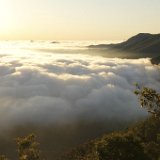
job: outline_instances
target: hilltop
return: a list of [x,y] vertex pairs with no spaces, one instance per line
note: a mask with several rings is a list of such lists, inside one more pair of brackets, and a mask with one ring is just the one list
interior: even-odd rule
[[[154,34],[144,33],[140,33],[136,35],[121,43],[115,44],[106,44],[92,45],[88,46],[88,48],[93,49],[105,49],[114,50],[127,53],[129,56],[130,54],[133,58],[133,54],[135,58],[143,58],[148,57],[153,58],[158,57],[160,53],[160,34]],[[159,57],[158,59],[156,58],[159,64]],[[156,60],[154,58],[154,61],[153,62]]]

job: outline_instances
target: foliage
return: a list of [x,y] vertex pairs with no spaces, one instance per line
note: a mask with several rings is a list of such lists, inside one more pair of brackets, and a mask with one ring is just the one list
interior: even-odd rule
[[136,96],[137,94],[140,101],[141,106],[147,109],[149,113],[153,114],[156,117],[160,117],[160,94],[158,94],[155,90],[150,88],[144,87],[141,88],[138,84],[136,84],[137,90],[135,92]]
[[142,147],[139,141],[137,140],[131,135],[123,133],[115,133],[110,135],[109,135],[103,143],[98,147],[99,157],[100,160],[106,160],[110,159],[115,160],[121,159],[119,160],[134,160],[136,159],[147,160],[147,156],[144,152]]
[[[90,141],[90,145],[86,144],[82,145],[80,150],[84,152],[79,152],[79,148],[72,150],[66,157],[61,159],[70,160],[93,160],[93,157],[96,157],[96,160],[160,160],[160,94],[158,94],[155,90],[148,88],[145,87],[141,88],[137,85],[137,89],[135,92],[139,99],[142,107],[146,108],[151,115],[151,116],[144,121],[131,128],[126,131],[122,132],[116,132],[111,134],[107,134],[102,137],[91,142]],[[92,158],[91,158],[87,155],[92,155]]]
[[135,160],[137,159],[146,160],[148,159],[146,154],[144,152],[143,148],[138,140],[132,135],[124,133],[115,133],[110,135],[109,135],[102,144],[98,147],[99,157],[100,160],[106,160],[110,159],[115,160]]
[[91,141],[89,142],[79,146],[76,148],[70,151],[65,153],[61,158],[61,159],[70,160],[92,160],[90,159],[95,160],[99,160],[99,155],[98,157],[96,146],[94,145],[94,141]]
[[34,134],[31,134],[26,137],[22,138],[17,138],[18,152],[19,156],[19,160],[39,160],[40,158],[40,151],[38,149],[38,144],[35,139],[36,138]]
[[151,160],[158,160],[159,157],[160,159],[160,136],[159,138],[160,132],[160,119],[153,116],[151,116],[143,122],[142,122],[134,127],[135,128],[131,128],[130,131],[131,132],[135,135],[133,136],[136,137],[141,143],[143,147],[144,151],[148,156]]

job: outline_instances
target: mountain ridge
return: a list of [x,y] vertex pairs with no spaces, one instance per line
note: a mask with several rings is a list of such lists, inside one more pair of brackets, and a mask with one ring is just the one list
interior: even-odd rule
[[160,43],[160,34],[141,33],[140,33],[136,35],[123,42],[115,44],[106,44],[92,45],[88,46],[88,48],[93,49],[103,49],[114,50],[123,52],[127,52],[129,54],[135,55],[135,57],[139,58],[143,58],[150,57],[148,58],[153,58],[155,59],[151,61],[153,62],[160,63]]

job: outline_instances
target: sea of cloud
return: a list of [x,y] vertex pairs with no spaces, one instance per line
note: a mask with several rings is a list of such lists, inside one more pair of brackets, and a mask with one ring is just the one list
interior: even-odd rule
[[130,120],[141,117],[146,115],[146,113],[140,106],[136,96],[133,93],[135,89],[134,83],[139,83],[140,85],[154,88],[158,90],[160,89],[160,67],[152,65],[149,59],[131,59],[108,58],[79,54],[57,54],[37,52],[31,52],[23,50],[25,51],[0,54],[0,125],[11,126],[19,124],[30,123],[39,124],[43,125],[53,123],[70,123],[82,120],[86,120],[91,121],[109,119]]

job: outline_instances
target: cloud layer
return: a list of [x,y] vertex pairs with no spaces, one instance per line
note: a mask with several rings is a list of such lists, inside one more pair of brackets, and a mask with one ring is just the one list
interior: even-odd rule
[[157,66],[152,66],[149,59],[138,59],[133,60],[113,58],[106,58],[86,55],[74,54],[59,54],[28,52],[24,52],[20,54],[6,54],[0,55],[0,125],[6,124],[9,125],[21,124],[29,122],[38,124],[59,123],[68,123],[80,120],[87,120],[92,121],[96,120],[113,119],[131,120],[146,114],[139,106],[138,100],[133,93],[135,88],[133,84],[136,82],[142,85],[151,87],[156,89],[160,88],[160,68]]

